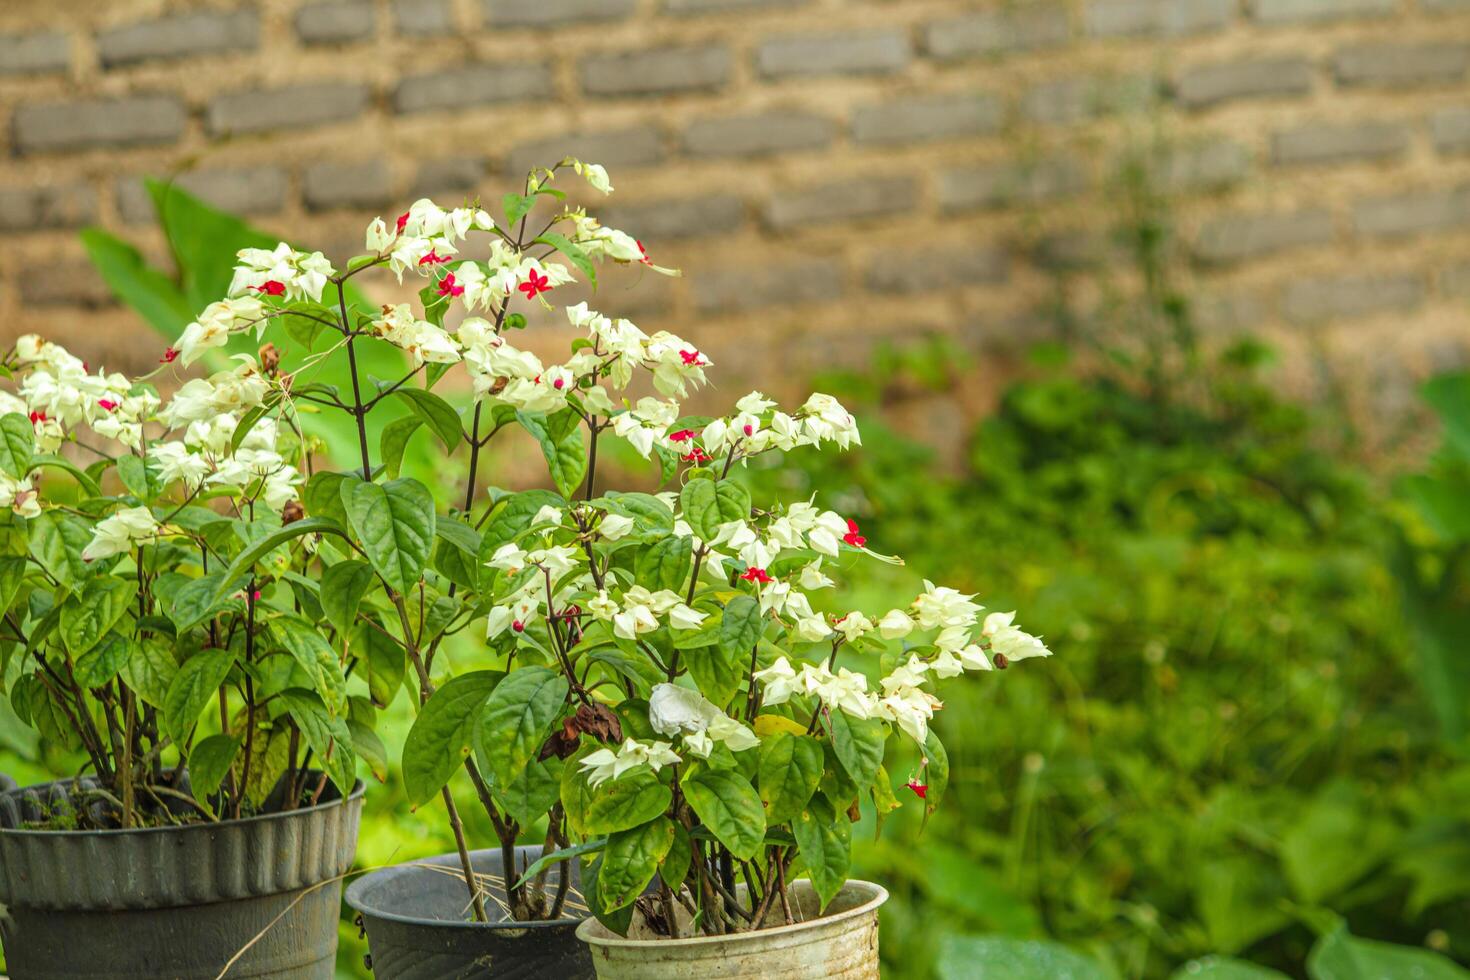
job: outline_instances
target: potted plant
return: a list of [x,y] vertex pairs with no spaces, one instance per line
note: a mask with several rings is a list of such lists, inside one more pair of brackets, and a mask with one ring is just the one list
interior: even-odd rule
[[[0,793],[0,920],[8,968],[16,976],[145,975],[216,977],[227,964],[235,976],[332,976],[341,876],[352,863],[362,796],[355,760],[382,760],[371,699],[348,681],[363,658],[332,630],[319,593],[334,552],[322,536],[349,541],[349,531],[327,519],[304,520],[298,496],[313,444],[301,428],[291,382],[270,345],[161,399],[151,382],[93,369],[58,345],[27,335],[4,356],[3,372],[13,390],[0,393],[0,581],[6,690],[14,710],[48,744],[81,761],[71,778]],[[163,373],[188,365],[228,332],[261,328],[293,311],[307,316],[334,273],[319,256],[294,253],[281,259],[288,300],[270,284],[209,306],[164,356]]]
[[[928,585],[909,608],[833,618],[816,613],[809,597],[834,584],[827,572],[870,551],[855,521],[807,502],[757,509],[732,472],[761,453],[859,442],[855,422],[836,400],[817,393],[791,413],[755,392],[719,418],[684,416],[679,401],[704,382],[708,359],[690,342],[573,304],[564,312],[579,334],[565,363],[548,365],[512,341],[526,320],[510,308],[519,301],[551,305],[549,293],[579,274],[594,282],[598,261],[652,264],[638,241],[564,204],[552,181],[565,169],[610,192],[603,168],[567,160],[530,176],[523,193],[507,195],[499,222],[475,208],[457,215],[421,201],[394,222],[374,221],[363,260],[426,276],[422,314],[397,306],[371,322],[370,330],[441,365],[464,363],[476,394],[470,425],[447,433],[468,443],[472,478],[460,514],[438,519],[433,555],[423,546],[413,576],[393,600],[423,707],[402,749],[405,788],[413,803],[443,798],[458,847],[455,855],[368,876],[350,887],[347,900],[362,912],[380,976],[426,975],[488,962],[515,975],[580,975],[565,952],[567,896],[574,894],[597,919],[578,926],[601,976],[650,976],[739,958],[754,975],[824,976],[839,959],[856,975],[876,975],[876,909],[886,895],[878,885],[848,881],[850,822],[865,797],[885,812],[897,805],[883,753],[891,734],[912,739],[922,760],[907,784],[930,812],[945,795],[949,763],[928,722],[939,707],[934,681],[1048,654],[1039,640],[954,590]],[[482,447],[509,427],[524,430],[541,446],[555,488],[476,498],[473,477]],[[619,438],[659,466],[667,492],[598,492],[598,445]],[[399,481],[388,485],[382,536],[400,542],[422,540],[431,500]],[[447,784],[463,771],[500,838],[489,852],[471,852]],[[471,670],[449,675],[435,656],[443,638],[470,627],[485,637]],[[490,259],[454,259],[456,221],[490,238]],[[452,333],[441,326],[451,304],[469,314]],[[878,665],[877,686],[842,660]],[[464,888],[448,886],[444,867],[458,867]],[[375,471],[364,437],[361,472]],[[632,399],[632,385],[648,385],[656,393]],[[517,848],[533,823],[539,840]]]

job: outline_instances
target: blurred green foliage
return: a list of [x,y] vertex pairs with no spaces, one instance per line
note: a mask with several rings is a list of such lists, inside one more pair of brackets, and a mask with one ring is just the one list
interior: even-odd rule
[[[1428,940],[1464,960],[1470,948],[1470,776],[1456,732],[1436,724],[1422,670],[1398,612],[1394,580],[1382,557],[1398,537],[1373,486],[1328,451],[1333,433],[1272,391],[1265,350],[1242,342],[1160,386],[1122,369],[1081,373],[1053,349],[976,430],[962,472],[946,474],[907,438],[868,421],[862,453],[804,458],[753,479],[788,497],[818,491],[859,516],[872,547],[897,553],[999,609],[1020,608],[1057,654],[1041,667],[952,684],[938,726],[952,757],[952,798],[921,835],[913,806],[893,816],[880,839],[858,853],[860,872],[890,887],[883,951],[887,976],[927,978],[957,934],[997,932],[1016,937],[1054,937],[1089,955],[1105,976],[1164,977],[1194,957],[1225,953],[1299,977],[1328,911],[1344,916],[1353,934],[1415,946]],[[928,391],[942,415],[956,357],[941,345],[883,357],[872,374],[819,379],[865,420],[899,392]],[[874,609],[902,603],[917,583],[898,570],[868,584]],[[942,976],[964,977],[968,957],[951,955]],[[1462,589],[1450,599],[1470,625]]]

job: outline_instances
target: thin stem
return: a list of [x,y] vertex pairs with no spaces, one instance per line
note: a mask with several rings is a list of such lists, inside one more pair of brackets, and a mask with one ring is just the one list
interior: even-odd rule
[[465,879],[470,888],[475,918],[476,922],[488,922],[488,916],[485,907],[482,893],[478,885],[467,848],[463,826],[449,788],[446,784],[440,791],[445,804]]
[[351,378],[354,403],[352,410],[358,432],[364,480],[371,481],[372,477],[370,456],[365,421],[365,411],[362,399],[354,346],[354,337],[348,317],[343,284],[346,275],[337,281],[337,287],[341,320],[341,328],[345,337]]

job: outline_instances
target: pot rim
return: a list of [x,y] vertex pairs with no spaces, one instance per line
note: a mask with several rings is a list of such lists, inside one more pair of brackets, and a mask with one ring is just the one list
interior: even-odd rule
[[472,930],[538,930],[580,925],[585,919],[564,917],[556,920],[545,920],[480,922],[429,918],[382,910],[378,907],[367,905],[361,894],[375,878],[416,867],[445,865],[434,863],[442,859],[451,859],[458,865],[458,853],[449,852],[372,870],[358,877],[344,888],[343,897],[347,905],[363,915],[400,924],[433,929]]
[[584,920],[577,930],[577,937],[589,945],[613,947],[621,949],[664,949],[693,948],[717,944],[737,944],[745,942],[755,942],[812,929],[875,913],[889,899],[889,892],[881,885],[861,879],[848,879],[846,884],[868,889],[873,893],[871,898],[858,907],[798,923],[723,936],[699,936],[680,939],[628,939],[611,934],[606,936],[595,934],[594,929],[608,931],[595,917]]
[[[22,839],[41,838],[56,839],[110,837],[188,832],[200,829],[218,830],[248,824],[257,824],[268,821],[294,818],[319,813],[338,806],[362,801],[365,796],[365,781],[357,778],[349,795],[308,807],[219,821],[143,828],[86,830],[57,830],[10,828],[0,827],[0,836]],[[18,793],[46,783],[18,788],[7,792]]]

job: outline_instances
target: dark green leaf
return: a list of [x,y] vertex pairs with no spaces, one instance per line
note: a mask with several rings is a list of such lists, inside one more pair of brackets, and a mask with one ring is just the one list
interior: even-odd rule
[[169,685],[162,708],[164,729],[177,742],[182,743],[204,708],[218,693],[235,661],[233,651],[206,648],[189,657],[177,671]]
[[240,738],[217,733],[199,741],[190,753],[188,762],[190,785],[197,798],[206,798],[216,795],[225,776],[229,771],[242,744]]
[[344,717],[329,712],[314,692],[293,688],[281,692],[280,698],[316,758],[318,765],[322,765],[332,781],[345,797],[350,794],[356,781],[352,736]]
[[509,785],[525,766],[536,759],[553,725],[561,713],[569,687],[565,677],[545,667],[528,666],[511,671],[494,689],[482,714],[476,738],[478,753],[488,761],[499,785]]
[[763,740],[759,748],[758,785],[760,798],[765,807],[767,826],[775,826],[785,823],[798,815],[811,799],[817,788],[823,771],[824,757],[820,743],[808,736],[782,732]]
[[424,389],[405,387],[395,390],[394,396],[405,402],[415,415],[428,425],[441,441],[446,451],[451,453],[457,447],[463,436],[460,419],[456,410],[440,396]]
[[549,416],[538,413],[518,412],[517,418],[521,425],[540,445],[554,483],[563,497],[570,498],[581,483],[586,472],[588,461],[579,417],[568,409]]
[[427,565],[435,533],[435,515],[433,498],[428,489],[416,480],[404,478],[380,485],[363,481],[344,482],[342,493],[350,524],[369,561],[394,591],[405,595],[420,580]]
[[731,771],[704,769],[684,779],[682,785],[687,800],[701,820],[738,860],[750,860],[759,848],[765,835],[766,821],[760,798],[750,783]]
[[15,479],[23,478],[29,470],[35,447],[35,434],[33,425],[26,416],[18,413],[8,413],[0,416],[0,469]]
[[638,583],[653,591],[664,589],[682,593],[692,568],[693,538],[669,534],[640,549],[635,564],[635,577]]
[[612,912],[631,904],[646,888],[672,846],[675,836],[674,823],[661,814],[645,824],[609,835],[599,868],[597,891],[603,912]]
[[846,882],[851,860],[851,823],[845,813],[837,813],[824,796],[819,795],[812,798],[791,825],[802,858],[807,867],[808,875],[824,909]]
[[452,678],[436,691],[422,707],[404,742],[402,764],[405,791],[411,805],[418,806],[433,798],[470,754],[474,732],[482,712],[494,688],[504,675],[494,671],[477,671]]

